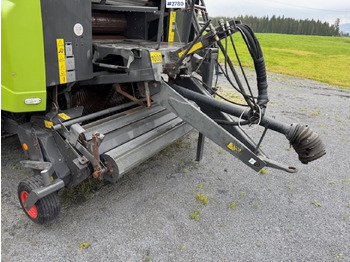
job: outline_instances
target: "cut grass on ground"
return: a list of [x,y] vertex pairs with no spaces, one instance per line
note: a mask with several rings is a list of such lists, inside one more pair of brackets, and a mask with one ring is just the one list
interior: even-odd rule
[[[256,35],[260,43],[265,59],[267,71],[314,80],[338,86],[343,88],[350,89],[350,37],[340,37],[311,36],[297,35],[275,34],[259,33]],[[236,33],[233,37],[240,59],[244,67],[254,67],[249,53],[240,34]],[[236,62],[234,51],[229,40],[228,45],[229,55],[232,61]],[[224,63],[224,56],[220,54],[219,59],[220,63]]]

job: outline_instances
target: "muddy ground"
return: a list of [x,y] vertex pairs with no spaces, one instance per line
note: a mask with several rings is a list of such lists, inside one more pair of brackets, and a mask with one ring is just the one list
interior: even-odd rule
[[[199,164],[194,161],[198,133],[194,131],[124,176],[115,184],[98,184],[94,193],[66,192],[60,195],[63,206],[61,213],[55,220],[44,226],[36,225],[25,216],[18,202],[16,193],[18,181],[32,174],[30,170],[23,169],[19,163],[23,156],[20,145],[14,137],[2,139],[1,164],[1,261],[186,261],[350,261],[350,92],[331,86],[313,81],[269,73],[269,90],[270,102],[266,113],[288,123],[298,122],[308,124],[319,133],[327,146],[327,155],[317,161],[304,165],[300,163],[294,150],[289,148],[288,141],[280,134],[268,132],[261,148],[273,159],[298,167],[299,173],[291,174],[269,168],[263,173],[256,173],[210,141],[206,140],[203,161]],[[204,204],[196,198],[197,192],[209,202]],[[227,85],[220,77],[219,84],[223,89]]]

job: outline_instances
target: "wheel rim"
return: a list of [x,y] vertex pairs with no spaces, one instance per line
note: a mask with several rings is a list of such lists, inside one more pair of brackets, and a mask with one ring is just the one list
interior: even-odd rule
[[[37,218],[38,214],[37,209],[35,205],[34,204],[28,212],[28,210],[24,208],[27,213],[30,217],[34,219]],[[20,196],[22,204],[23,205],[25,201],[29,194],[28,192],[24,191],[23,190],[20,194]]]

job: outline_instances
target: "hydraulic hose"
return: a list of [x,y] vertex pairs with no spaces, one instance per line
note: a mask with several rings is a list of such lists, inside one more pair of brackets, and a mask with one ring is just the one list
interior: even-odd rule
[[260,107],[264,110],[267,106],[268,101],[268,94],[267,90],[268,86],[267,81],[266,70],[265,63],[262,51],[259,42],[256,37],[254,33],[250,27],[244,24],[236,24],[236,26],[241,33],[244,40],[247,46],[253,60],[256,73],[257,84],[258,88],[258,95],[257,102]]

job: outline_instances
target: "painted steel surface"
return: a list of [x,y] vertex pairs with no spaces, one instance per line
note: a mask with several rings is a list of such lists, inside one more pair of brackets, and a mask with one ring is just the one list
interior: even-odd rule
[[1,3],[1,51],[2,55],[1,64],[1,74],[2,78],[1,85],[1,109],[13,112],[23,112],[42,111],[46,109],[46,90],[45,69],[44,48],[40,1],[2,0]]

